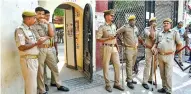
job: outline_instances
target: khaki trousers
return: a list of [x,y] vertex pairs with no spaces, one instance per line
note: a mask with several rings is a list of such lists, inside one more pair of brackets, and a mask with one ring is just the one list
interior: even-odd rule
[[37,94],[37,79],[38,63],[38,59],[21,58],[20,58],[20,61],[22,73],[24,80],[25,94]]
[[158,59],[159,63],[160,73],[162,81],[162,84],[163,88],[166,88],[168,92],[173,92],[171,91],[172,89],[172,78],[173,68],[174,58],[174,54],[170,54],[172,55],[158,55]]
[[119,85],[120,71],[120,65],[119,54],[116,47],[104,46],[102,46],[102,53],[101,51],[103,59],[102,61],[103,67],[103,72],[106,86],[110,86],[110,82],[108,77],[109,65],[110,61],[113,63],[115,75],[115,85]]
[[[188,45],[190,48],[190,42],[191,40],[188,38],[186,38],[185,41],[185,45]],[[190,52],[188,48],[187,47],[185,50],[185,54],[188,54],[189,56]]]
[[[54,53],[52,49],[53,48],[40,48],[40,51],[38,59],[39,63],[37,80],[38,84],[39,91],[40,93],[44,93],[46,92],[45,88],[44,77],[44,64],[46,63],[47,67],[48,66],[52,73],[54,78],[55,78],[56,83],[57,87],[60,87],[61,85],[59,78],[59,73],[56,60]],[[49,61],[49,62],[45,62],[45,61]]]
[[[47,67],[46,62],[51,63],[50,61],[45,60],[44,69],[44,78],[45,84],[48,84],[47,69]],[[51,73],[51,82],[52,84],[56,84],[55,79],[52,72]],[[56,51],[54,47],[52,49],[55,55],[55,57],[57,61],[58,64],[58,57],[56,55]]]
[[132,82],[133,78],[132,77],[133,72],[133,68],[135,64],[137,56],[137,51],[138,53],[137,49],[132,48],[128,47],[126,47],[125,50],[125,55],[127,60],[126,61],[126,74],[127,76],[126,81],[128,82]]
[[[179,62],[182,62],[182,56],[183,50],[178,53]],[[183,45],[184,48],[184,43],[185,45],[183,38],[181,38],[181,42]]]
[[[152,53],[151,49],[146,48],[145,51],[145,64],[143,76],[143,84],[147,84],[148,81],[151,81],[153,76],[152,72],[153,64],[152,66],[153,61],[152,63],[152,57],[153,53]],[[154,71],[153,74],[156,70],[157,66],[157,58],[155,55],[155,62]]]

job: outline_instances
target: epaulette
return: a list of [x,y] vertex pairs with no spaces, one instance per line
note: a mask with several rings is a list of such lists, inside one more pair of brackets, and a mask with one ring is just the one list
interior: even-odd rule
[[24,29],[24,27],[23,26],[19,26],[15,29]]
[[144,29],[149,29],[151,27],[147,27]]

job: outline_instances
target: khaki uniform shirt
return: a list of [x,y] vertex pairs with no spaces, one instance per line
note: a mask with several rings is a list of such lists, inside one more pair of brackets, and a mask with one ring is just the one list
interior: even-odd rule
[[123,26],[117,30],[117,34],[121,34],[122,32],[123,37],[123,41],[126,46],[133,46],[138,45],[138,37],[140,34],[137,27],[135,25],[134,28],[132,27],[128,24]]
[[[32,27],[32,31],[33,30],[35,35],[37,39],[37,40],[41,37],[49,36],[48,35],[48,26],[45,24],[40,23],[36,22]],[[47,40],[42,44],[50,44],[51,42],[49,38],[48,40]]]
[[146,27],[144,30],[144,35],[145,39],[144,37],[145,41],[145,44],[149,46],[153,46],[156,39],[157,33],[161,30],[157,28],[155,30],[154,38],[152,40],[150,37],[150,27]]
[[176,44],[181,44],[181,41],[179,33],[175,30],[170,29],[168,32],[162,31],[158,33],[156,39],[155,43],[159,45],[157,47],[159,50],[159,52],[170,52],[174,51],[175,53],[176,49]]
[[[34,34],[28,26],[23,23],[22,25],[18,27],[15,31],[15,39],[17,47],[21,46],[22,45],[36,43],[37,42],[36,38]],[[36,46],[32,48],[24,51],[19,51],[19,53],[21,56],[24,55],[38,55],[39,53],[39,48],[38,50],[37,46]]]
[[[98,30],[97,34],[96,39],[105,38],[107,38],[111,35],[115,36],[116,34],[116,28],[115,24],[112,24],[110,25],[106,23],[105,24],[100,26],[98,29]],[[116,42],[117,44],[116,39],[112,39],[114,40],[109,40],[103,43],[112,44],[116,44]]]

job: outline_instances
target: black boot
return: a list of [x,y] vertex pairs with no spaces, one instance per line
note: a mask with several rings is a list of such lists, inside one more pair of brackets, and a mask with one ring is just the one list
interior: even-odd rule
[[63,91],[68,92],[69,90],[67,87],[61,86],[58,88],[56,88],[60,91]]
[[166,93],[166,89],[164,88],[162,88],[157,90],[159,91],[157,92],[162,93]]
[[45,84],[45,87],[46,91],[49,91],[49,88],[47,84]]
[[149,88],[148,84],[142,84],[143,87],[148,90]]
[[134,89],[134,86],[132,82],[127,82],[127,86],[131,89]]

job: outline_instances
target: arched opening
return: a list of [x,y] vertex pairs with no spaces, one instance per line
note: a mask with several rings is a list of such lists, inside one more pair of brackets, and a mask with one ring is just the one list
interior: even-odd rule
[[[58,63],[58,67],[61,74],[61,75],[68,74],[67,78],[63,78],[66,79],[71,79],[74,77],[73,75],[75,74],[75,77],[80,77],[84,75],[80,72],[83,68],[83,63],[82,59],[83,55],[83,9],[79,6],[71,2],[66,2],[57,6],[54,11],[52,18],[53,22],[55,25],[56,30],[56,34],[58,38],[58,57],[60,62]],[[63,39],[64,41],[64,42],[62,41]],[[74,71],[77,70],[79,71]],[[74,73],[71,73],[72,72]]]

